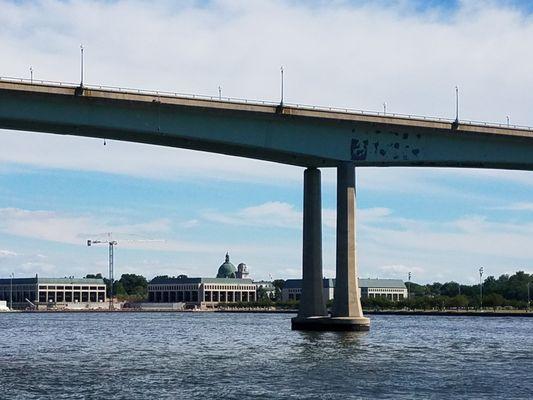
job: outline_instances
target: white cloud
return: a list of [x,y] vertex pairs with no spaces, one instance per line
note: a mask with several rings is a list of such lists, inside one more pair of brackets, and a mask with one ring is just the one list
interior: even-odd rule
[[[209,221],[238,226],[254,226],[280,228],[302,229],[303,213],[301,210],[297,210],[294,205],[277,201],[273,201],[249,207],[233,212],[227,213],[217,210],[211,210],[203,213],[203,218]],[[359,209],[357,212],[358,220],[365,222],[369,222],[376,221],[391,214],[391,210],[387,208],[377,207],[378,208]],[[322,209],[323,225],[334,230],[336,226],[336,210],[332,209]]]
[[0,249],[0,259],[5,258],[15,257],[19,255],[15,252],[8,250],[4,250]]
[[[383,101],[387,101],[388,111],[453,116],[453,86],[461,86],[461,115],[466,118],[504,121],[509,114],[512,122],[533,124],[528,107],[533,99],[533,79],[528,69],[529,42],[533,41],[533,22],[517,9],[494,2],[483,2],[481,6],[464,1],[452,15],[443,15],[438,12],[418,13],[406,2],[383,4],[341,2],[320,4],[274,1],[269,2],[215,1],[201,7],[191,3],[175,3],[48,1],[2,4],[0,40],[4,75],[28,76],[29,65],[33,66],[36,78],[78,81],[78,44],[84,42],[86,59],[86,82],[217,95],[217,86],[222,85],[224,95],[278,100],[278,67],[285,65],[286,100],[305,103],[380,109]],[[114,142],[103,148],[102,141],[31,134],[3,133],[0,137],[0,161],[58,168],[101,171],[164,179],[222,179],[269,182],[286,184],[301,181],[301,170],[297,168],[204,153]],[[413,184],[399,178],[402,172],[377,170],[378,180],[371,183],[373,187],[407,191]],[[501,179],[533,180],[519,172],[488,173]],[[461,63],[450,63],[450,54]]]
[[495,210],[512,211],[524,211],[529,212],[533,211],[533,202],[518,202],[514,203],[511,203],[507,205],[495,207],[494,207],[489,208]]
[[[50,0],[41,2],[2,2],[0,17],[1,75],[28,76],[29,65],[33,66],[36,78],[70,81],[78,81],[78,44],[84,43],[86,51],[86,82],[217,95],[217,87],[222,85],[223,95],[278,100],[280,64],[285,66],[285,101],[379,110],[385,100],[389,111],[445,116],[453,116],[453,86],[460,85],[462,118],[505,122],[507,114],[513,123],[533,125],[529,104],[533,103],[533,76],[530,72],[533,19],[499,2],[462,2],[457,11],[444,17],[438,13],[415,13],[403,0],[384,7],[382,2],[297,3],[289,2],[213,1],[199,8],[190,3],[124,1],[114,2]],[[428,279],[442,272],[459,276],[470,266],[482,262],[497,271],[511,271],[513,265],[533,259],[528,241],[532,232],[531,224],[503,222],[472,216],[439,223],[402,218],[386,208],[359,209],[358,248],[362,273],[377,273],[382,266],[422,267]],[[0,172],[9,174],[13,168],[24,170],[31,166],[111,173],[170,180],[228,180],[275,185],[302,185],[302,168],[198,152],[110,141],[105,148],[100,140],[27,133],[0,131]],[[154,220],[141,224],[130,224],[93,216],[34,210],[0,209],[0,230],[5,234],[83,246],[87,233],[111,231],[125,235],[170,236],[168,220]],[[533,176],[528,172],[445,169],[390,169],[370,168],[358,170],[358,187],[389,194],[412,193],[475,199],[468,188],[456,186],[457,179],[470,178],[482,181],[508,181],[531,189]],[[289,203],[269,202],[231,213],[215,211],[207,212],[204,219],[239,226],[268,226],[285,229],[301,229],[301,212]],[[234,249],[265,269],[298,277],[300,248],[296,240],[273,255],[265,255],[268,246],[236,244]],[[147,243],[141,247],[164,251],[186,252],[194,264],[186,268],[193,273],[205,259],[226,250],[224,243],[202,243],[169,238],[165,242]],[[324,227],[335,228],[335,210],[323,210]],[[335,260],[330,243],[325,243],[325,258],[330,272]],[[327,185],[336,182],[334,170],[323,170],[323,180]],[[510,207],[529,211],[529,204],[514,202],[510,195]],[[185,218],[181,228],[197,227],[197,220]],[[170,261],[155,267],[165,271],[175,268]]]
[[401,265],[385,265],[378,268],[386,274],[393,274],[396,276],[401,276],[403,279],[410,272],[414,274],[420,273],[424,273],[425,269],[421,267]]

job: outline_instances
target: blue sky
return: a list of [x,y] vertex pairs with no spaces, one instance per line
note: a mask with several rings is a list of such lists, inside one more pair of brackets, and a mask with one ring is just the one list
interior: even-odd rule
[[[284,64],[287,102],[380,110],[385,101],[390,112],[453,117],[454,85],[460,85],[462,119],[504,122],[509,115],[512,124],[532,125],[533,82],[529,44],[533,41],[533,27],[527,2],[385,2],[288,2],[211,1],[175,6],[173,2],[49,2],[0,2],[0,76],[28,77],[31,65],[36,79],[77,82],[79,43],[85,44],[87,83],[218,95],[219,84],[224,95],[277,101],[279,94],[279,66]],[[0,275],[80,276],[108,270],[105,247],[86,248],[85,240],[111,231],[119,243],[116,253],[116,274],[135,272],[150,277],[160,274],[213,276],[228,250],[234,262],[247,262],[255,278],[288,278],[300,276],[301,252],[302,168],[197,152],[110,141],[105,147],[101,140],[0,130]],[[358,250],[360,274],[365,277],[405,277],[410,270],[416,281],[453,280],[474,283],[480,264],[490,276],[513,272],[518,269],[533,270],[533,176],[531,172],[445,169],[359,168],[358,173]],[[334,274],[335,173],[323,169],[324,266],[327,277]],[[126,242],[145,238],[161,242]]]

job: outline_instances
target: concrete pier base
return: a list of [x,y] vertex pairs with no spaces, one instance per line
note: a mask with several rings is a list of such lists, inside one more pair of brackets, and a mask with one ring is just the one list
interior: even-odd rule
[[370,322],[368,318],[362,317],[359,318],[355,317],[314,317],[302,318],[296,317],[291,319],[291,326],[292,330],[321,331],[368,331],[370,328]]

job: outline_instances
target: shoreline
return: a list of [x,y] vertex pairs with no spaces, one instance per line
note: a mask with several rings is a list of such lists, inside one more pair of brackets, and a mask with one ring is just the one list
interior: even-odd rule
[[[229,310],[230,309],[216,310],[179,310],[157,309],[144,310],[140,309],[118,309],[112,310],[101,309],[97,310],[19,310],[0,312],[0,314],[23,313],[43,314],[56,313],[201,313],[215,313],[238,314],[246,313],[251,314],[297,314],[298,310],[251,309]],[[430,311],[418,310],[365,310],[364,315],[384,315],[407,316],[446,316],[469,317],[533,317],[533,311],[518,310],[516,311],[455,311],[451,310],[443,311],[428,310]]]

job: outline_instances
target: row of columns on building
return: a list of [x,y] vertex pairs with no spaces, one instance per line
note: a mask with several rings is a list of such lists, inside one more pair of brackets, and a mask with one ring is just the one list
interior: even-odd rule
[[[361,303],[358,295],[357,266],[355,243],[356,190],[355,185],[355,165],[350,162],[341,162],[337,168],[337,205],[336,228],[336,280],[332,313],[332,318],[351,319],[354,323],[369,326],[369,320],[363,317]],[[303,248],[302,267],[303,271],[302,290],[298,315],[297,319],[302,319],[320,317],[327,317],[323,295],[322,246],[321,174],[318,168],[307,168],[304,173],[303,238]]]
[[[253,291],[210,291],[200,292],[195,290],[193,291],[158,291],[150,292],[154,294],[150,296],[150,301],[167,303],[166,302],[214,302],[252,302],[256,300],[256,293]],[[202,298],[199,300],[199,293]]]
[[39,291],[39,303],[50,302],[58,303],[67,302],[105,302],[106,300],[105,291]]

